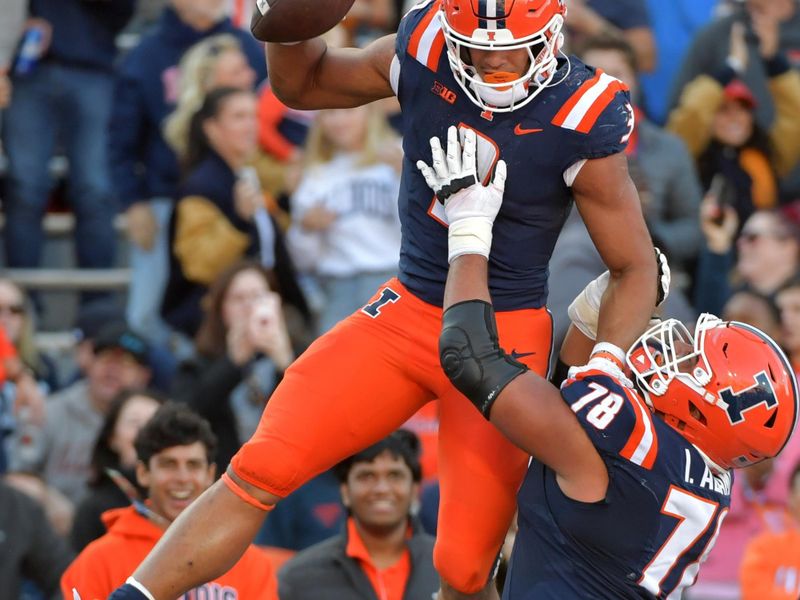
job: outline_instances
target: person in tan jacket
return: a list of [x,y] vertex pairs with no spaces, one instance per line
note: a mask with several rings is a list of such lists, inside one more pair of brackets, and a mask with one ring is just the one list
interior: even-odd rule
[[734,205],[742,223],[756,209],[772,208],[778,204],[778,182],[797,165],[800,155],[800,85],[800,74],[791,68],[785,55],[778,50],[777,22],[760,25],[758,29],[759,52],[769,79],[769,88],[775,107],[775,117],[769,129],[762,129],[756,121],[754,112],[758,105],[755,94],[742,80],[749,56],[744,25],[736,23],[731,30],[729,55],[724,68],[713,74],[700,74],[683,88],[679,103],[670,114],[666,128],[681,137],[697,161],[701,179],[707,190],[716,174],[724,176],[729,192],[723,202]]

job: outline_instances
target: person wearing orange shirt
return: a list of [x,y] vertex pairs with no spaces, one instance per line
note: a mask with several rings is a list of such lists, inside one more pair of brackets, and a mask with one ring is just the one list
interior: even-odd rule
[[439,588],[439,579],[433,565],[433,538],[422,531],[421,525],[411,516],[411,508],[418,498],[421,469],[419,461],[419,441],[412,432],[399,430],[386,438],[338,464],[334,470],[340,482],[342,500],[349,513],[345,533],[299,552],[279,573],[279,596],[281,600],[318,600],[323,589],[325,598],[358,598],[374,600],[415,600],[431,598]]
[[[168,526],[214,481],[216,440],[207,422],[184,405],[169,402],[162,406],[140,431],[135,442],[138,459],[136,474],[140,485],[148,490],[149,501],[145,504],[135,499],[130,507],[107,511],[102,515],[109,532],[87,546],[67,569],[61,578],[61,588],[64,598],[81,598],[85,600],[104,600],[116,588],[124,583],[159,540]],[[224,598],[228,600],[277,600],[277,581],[267,555],[255,546],[250,546],[239,561],[225,574],[188,592],[184,598]]]
[[794,470],[790,479],[790,492],[787,505],[789,514],[794,521],[793,525],[780,532],[771,531],[763,533],[752,540],[746,549],[740,572],[742,600],[797,600],[800,596],[800,462]]

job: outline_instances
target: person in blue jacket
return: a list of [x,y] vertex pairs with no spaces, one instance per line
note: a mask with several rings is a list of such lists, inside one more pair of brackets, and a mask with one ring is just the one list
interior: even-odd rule
[[6,220],[4,237],[7,266],[31,269],[40,265],[44,240],[42,222],[54,183],[49,165],[57,148],[61,148],[68,158],[67,199],[76,216],[75,242],[78,266],[85,268],[104,268],[113,265],[115,244],[113,221],[115,210],[106,158],[109,141],[108,129],[113,97],[113,71],[116,52],[115,38],[132,16],[136,0],[81,1],[77,0],[31,0],[27,27],[16,60],[11,66],[13,93],[2,123],[2,143],[8,162],[3,199],[3,210]]
[[262,47],[249,33],[235,28],[226,14],[227,4],[224,0],[170,0],[156,25],[122,61],[118,70],[114,94],[114,107],[111,119],[112,142],[109,148],[111,171],[118,198],[127,217],[128,232],[131,243],[131,264],[133,271],[128,309],[128,319],[132,327],[147,333],[155,343],[165,342],[165,330],[158,316],[168,272],[167,228],[180,176],[178,160],[164,139],[162,127],[165,119],[175,108],[180,76],[178,65],[185,52],[195,44],[211,36],[226,33],[234,36],[257,75],[257,84],[266,79],[266,66]]

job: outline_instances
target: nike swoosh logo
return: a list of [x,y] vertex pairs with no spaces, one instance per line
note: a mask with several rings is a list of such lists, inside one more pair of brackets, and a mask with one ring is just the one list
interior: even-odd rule
[[517,352],[516,349],[512,349],[511,353],[510,354],[511,358],[516,359],[529,356],[534,355],[537,353],[535,352]]
[[523,135],[542,132],[544,130],[540,128],[525,129],[527,128],[521,128],[521,124],[517,124],[514,129],[514,133],[517,135]]

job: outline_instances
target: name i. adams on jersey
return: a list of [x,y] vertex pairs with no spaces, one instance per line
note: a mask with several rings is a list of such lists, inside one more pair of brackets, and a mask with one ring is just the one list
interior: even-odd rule
[[[701,460],[697,461],[693,464],[692,457],[692,453],[689,448],[684,448],[685,458],[684,480],[688,485],[693,486],[697,485],[710,491],[726,496],[730,496],[731,490],[731,477],[730,473],[726,471],[718,474],[711,469],[705,461]],[[701,465],[703,471],[698,483],[698,472]]]

